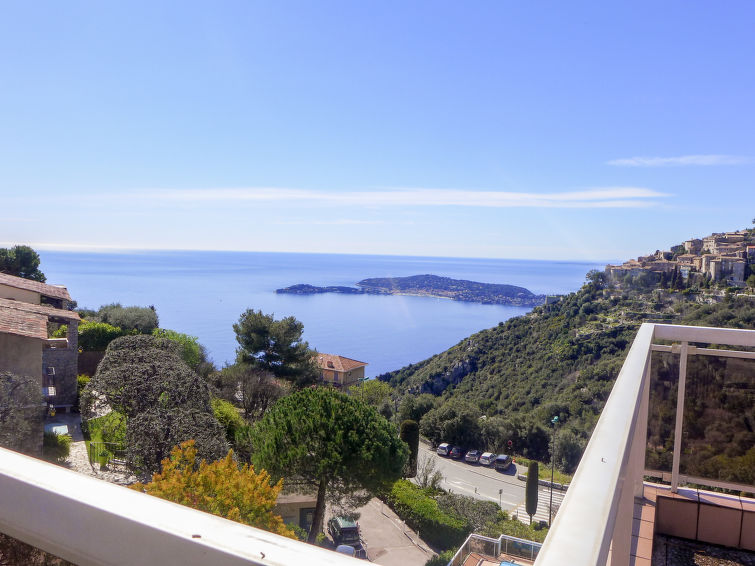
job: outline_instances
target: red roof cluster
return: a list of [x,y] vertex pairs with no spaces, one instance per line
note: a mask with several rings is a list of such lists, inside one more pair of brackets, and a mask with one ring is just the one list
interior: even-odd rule
[[317,357],[318,364],[321,369],[328,370],[333,370],[341,372],[347,372],[368,365],[367,363],[348,358],[344,356],[318,353]]
[[70,301],[71,299],[70,295],[64,286],[55,286],[6,274],[0,272],[0,285],[6,285],[12,287],[39,293],[48,297]]
[[14,309],[3,309],[0,309],[0,333],[4,333],[33,338],[37,338],[43,340],[47,339],[47,324],[48,318],[40,314]]

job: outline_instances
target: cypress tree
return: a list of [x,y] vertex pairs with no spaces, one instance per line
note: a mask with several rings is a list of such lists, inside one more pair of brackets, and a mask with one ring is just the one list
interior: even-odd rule
[[533,515],[536,513],[538,501],[538,480],[539,474],[538,463],[535,461],[531,461],[528,468],[526,484],[526,511],[530,517],[530,525]]
[[400,438],[409,445],[410,452],[405,471],[405,477],[411,478],[416,476],[417,470],[418,451],[420,431],[418,423],[413,420],[406,420],[401,423],[400,432]]

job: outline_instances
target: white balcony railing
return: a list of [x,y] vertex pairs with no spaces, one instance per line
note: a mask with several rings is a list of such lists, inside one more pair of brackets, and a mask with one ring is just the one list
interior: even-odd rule
[[[674,492],[683,477],[679,473],[681,450],[683,405],[688,355],[721,355],[744,358],[755,358],[755,353],[693,348],[690,343],[714,344],[755,348],[755,331],[747,330],[647,324],[641,326],[629,352],[549,533],[536,561],[536,566],[561,566],[565,564],[578,564],[582,566],[605,565],[611,549],[611,565],[629,565],[634,499],[642,496],[647,430],[651,351],[678,351],[680,355],[680,369],[672,472],[669,477]],[[654,340],[674,341],[675,345],[653,345]],[[703,478],[691,478],[697,483],[706,484]],[[721,482],[709,481],[706,485],[721,486]],[[728,483],[725,487],[743,487]]]
[[294,565],[335,566],[362,563],[353,558],[250,527],[93,478],[0,448],[0,531],[81,566],[96,565],[179,564],[187,566]]

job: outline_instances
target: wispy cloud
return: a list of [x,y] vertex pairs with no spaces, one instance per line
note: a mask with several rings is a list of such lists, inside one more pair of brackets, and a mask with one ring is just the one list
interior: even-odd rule
[[322,220],[318,220],[300,219],[275,221],[274,224],[279,225],[313,225],[336,226],[341,225],[345,226],[356,225],[383,225],[387,222],[380,220],[364,220],[340,218],[342,219]]
[[617,159],[608,161],[607,164],[614,166],[637,167],[692,166],[740,165],[755,162],[752,157],[732,155],[714,154],[704,154],[702,155],[688,155],[673,157],[636,157]]
[[363,206],[426,206],[563,208],[624,208],[653,206],[660,198],[671,196],[647,188],[621,187],[593,188],[579,191],[543,193],[414,188],[361,191],[321,191],[300,189],[259,187],[255,188],[232,188],[141,191],[131,196],[145,202],[156,201],[193,203],[254,202],[308,202],[313,204]]

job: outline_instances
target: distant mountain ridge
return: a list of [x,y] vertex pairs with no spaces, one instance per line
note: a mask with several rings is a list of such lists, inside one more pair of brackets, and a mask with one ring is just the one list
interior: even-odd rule
[[276,290],[277,293],[298,294],[338,293],[349,294],[381,294],[386,295],[405,294],[444,298],[468,302],[524,306],[536,306],[545,303],[545,296],[535,294],[526,288],[512,285],[486,283],[456,279],[429,274],[404,277],[368,278],[357,282],[357,287],[337,286],[319,287],[307,284],[300,284]]

